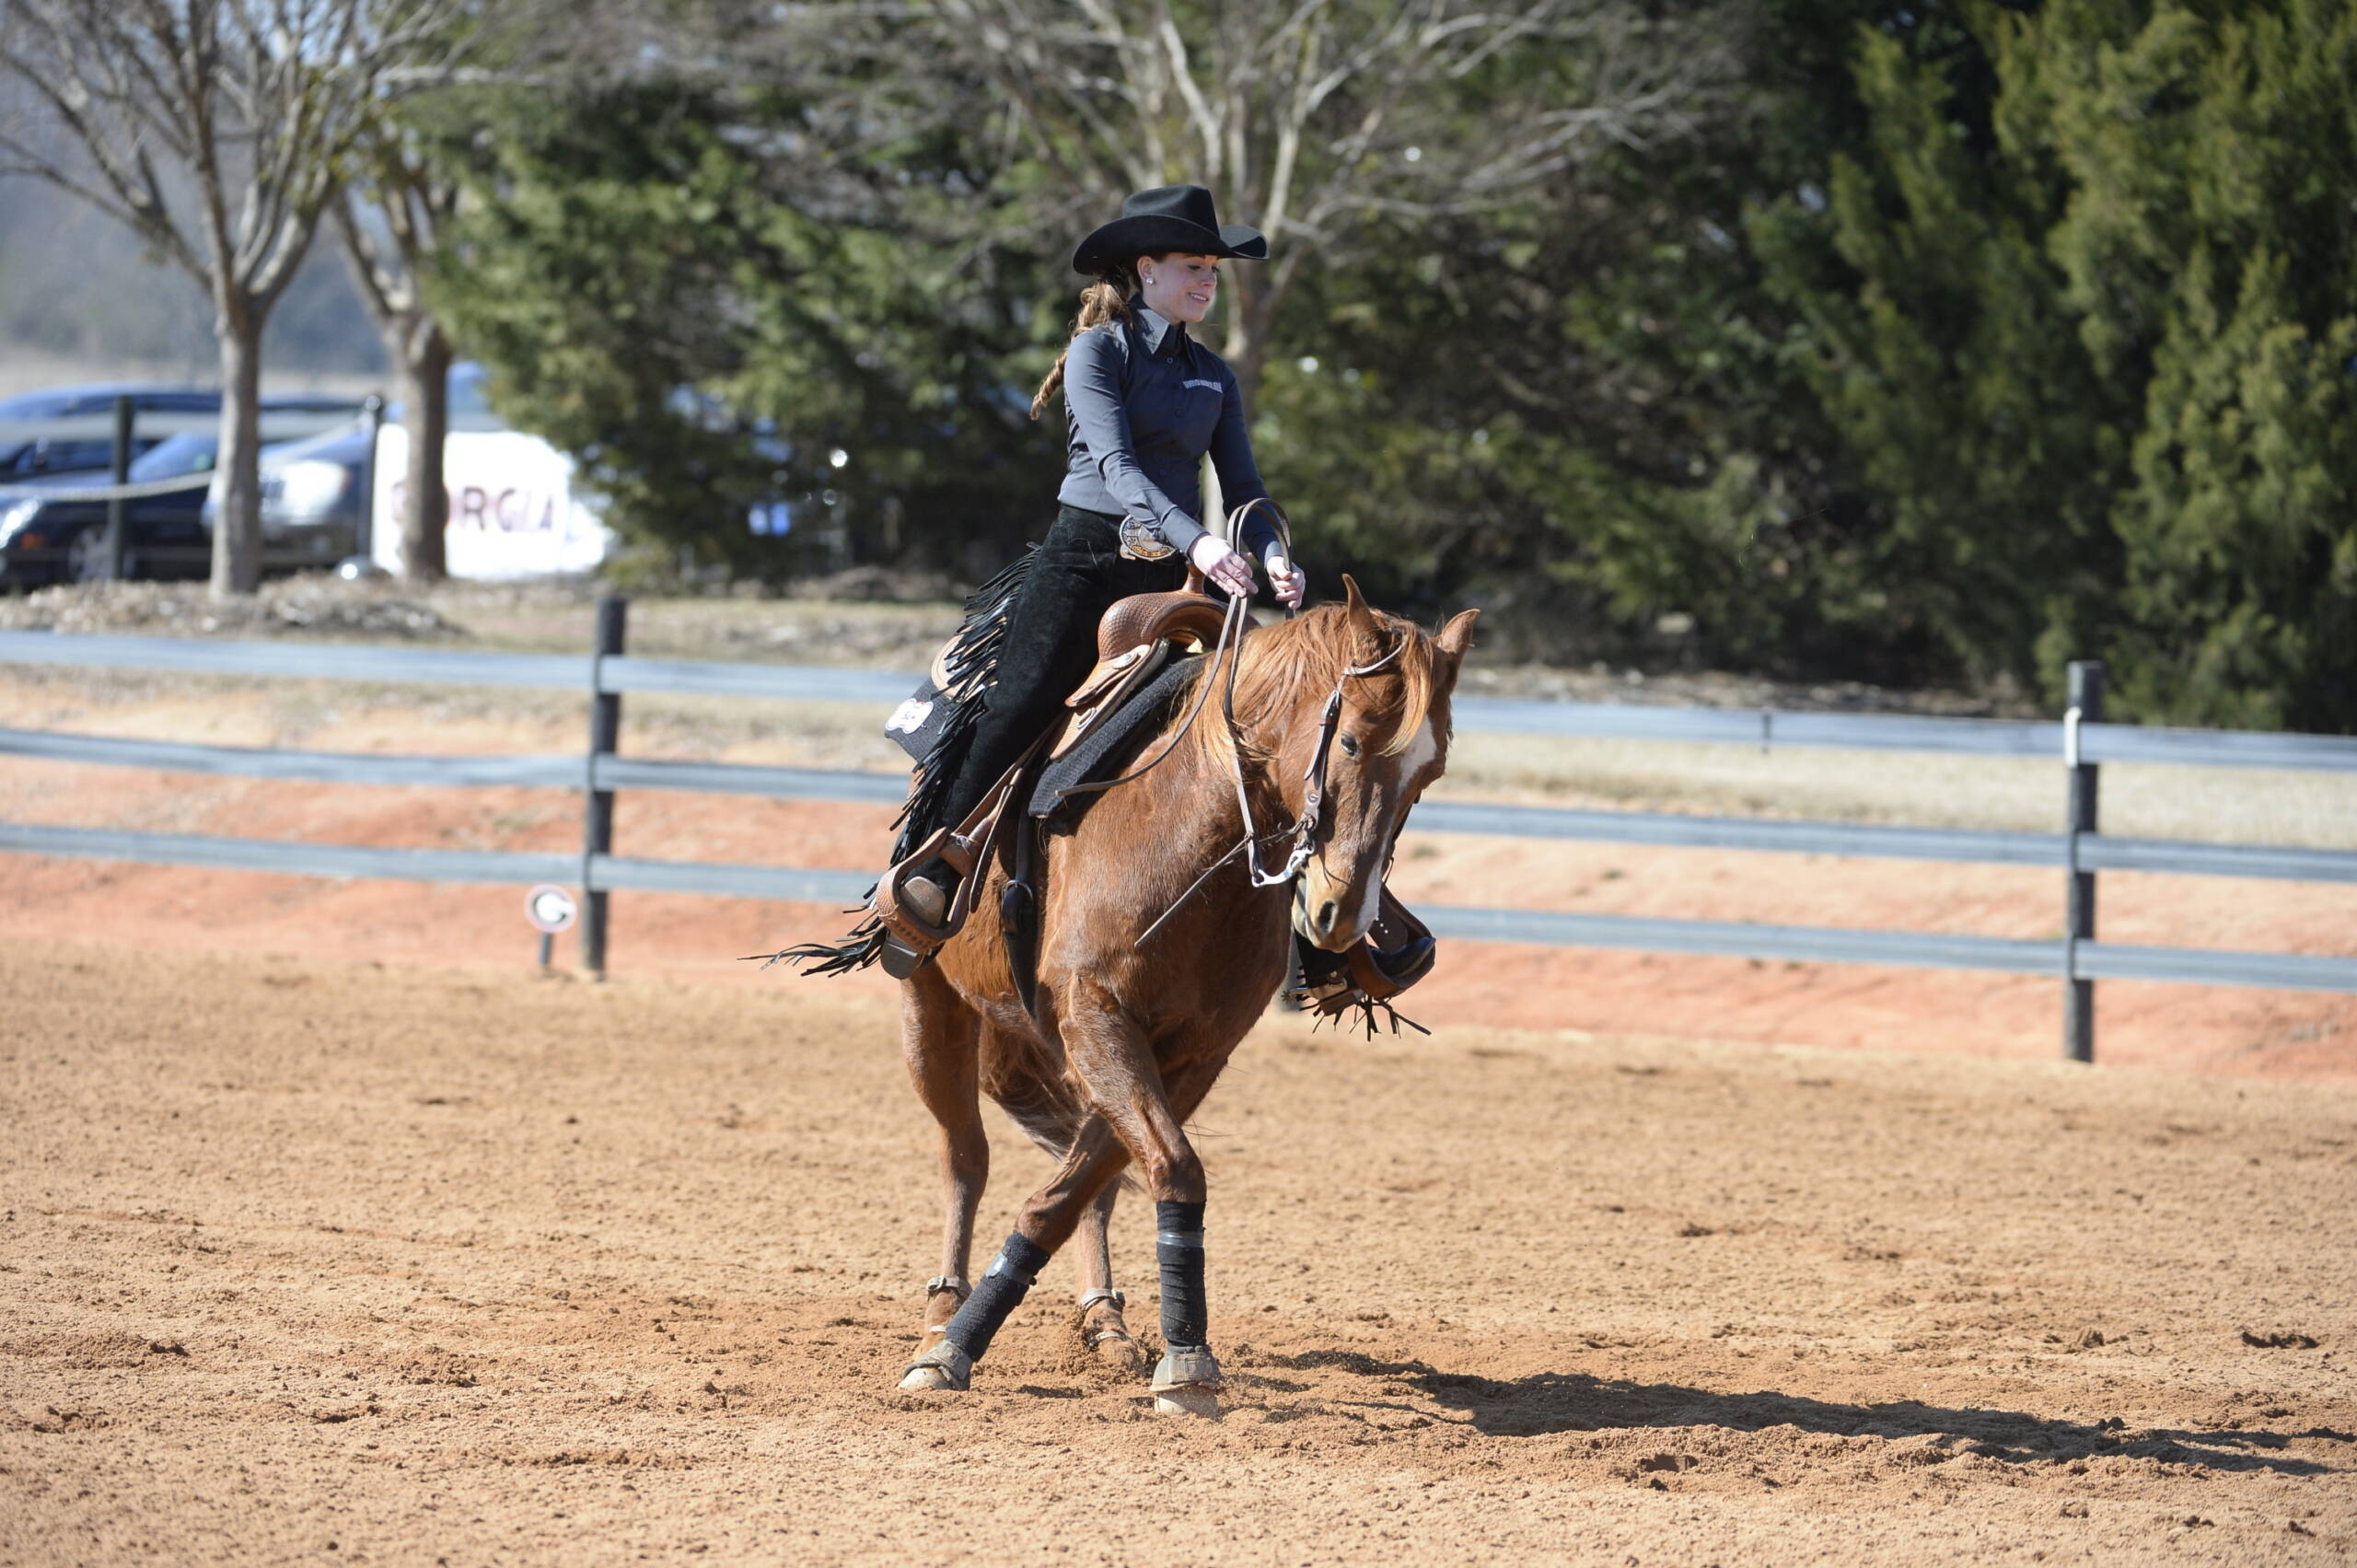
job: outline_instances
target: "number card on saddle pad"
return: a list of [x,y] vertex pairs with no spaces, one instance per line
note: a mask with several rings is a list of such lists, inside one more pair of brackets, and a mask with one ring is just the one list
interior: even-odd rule
[[955,699],[941,690],[929,674],[915,691],[894,710],[885,725],[886,733],[909,754],[912,761],[921,763],[928,757],[948,724],[957,705]]

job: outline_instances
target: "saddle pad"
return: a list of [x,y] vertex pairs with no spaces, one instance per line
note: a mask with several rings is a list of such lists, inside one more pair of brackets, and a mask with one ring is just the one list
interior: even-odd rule
[[1145,687],[1117,710],[1097,720],[1090,732],[1070,751],[1046,765],[1029,801],[1030,816],[1063,825],[1076,820],[1097,796],[1090,793],[1066,801],[1061,793],[1076,785],[1115,776],[1130,762],[1143,730],[1166,712],[1173,695],[1202,659],[1201,655],[1176,657]]

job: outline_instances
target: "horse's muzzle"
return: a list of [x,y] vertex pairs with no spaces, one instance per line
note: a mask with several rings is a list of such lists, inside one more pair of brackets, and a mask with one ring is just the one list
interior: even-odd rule
[[1294,929],[1306,940],[1323,950],[1339,953],[1349,951],[1362,937],[1362,907],[1367,900],[1354,896],[1348,883],[1323,874],[1314,864],[1304,867],[1295,883],[1293,916]]

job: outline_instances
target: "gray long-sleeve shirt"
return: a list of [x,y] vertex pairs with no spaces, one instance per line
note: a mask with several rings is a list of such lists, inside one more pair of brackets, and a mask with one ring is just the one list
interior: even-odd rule
[[[1135,306],[1133,325],[1113,322],[1079,334],[1069,346],[1063,387],[1068,425],[1068,473],[1057,497],[1064,505],[1144,521],[1167,543],[1184,553],[1202,533],[1200,461],[1208,451],[1228,507],[1268,495],[1254,461],[1237,379],[1221,357],[1190,339],[1184,327]],[[1247,521],[1239,549],[1260,560],[1278,537],[1264,512],[1257,509]]]

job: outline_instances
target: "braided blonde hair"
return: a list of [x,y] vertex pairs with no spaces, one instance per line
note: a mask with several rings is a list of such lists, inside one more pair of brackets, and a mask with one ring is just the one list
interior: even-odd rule
[[[1082,291],[1080,308],[1071,336],[1075,339],[1086,331],[1112,320],[1127,324],[1132,321],[1132,304],[1140,291],[1134,260],[1121,262]],[[1030,407],[1031,417],[1037,420],[1062,385],[1069,347],[1060,355],[1036,392]]]

